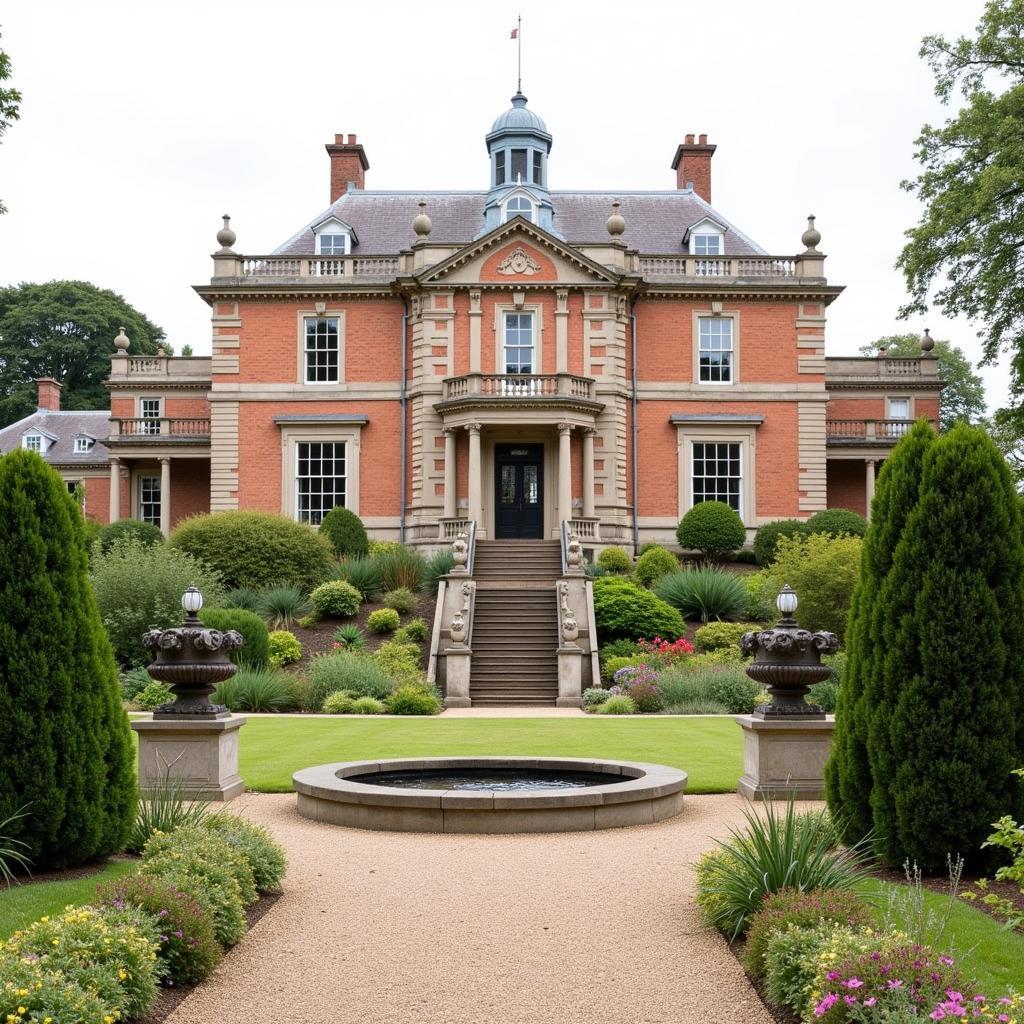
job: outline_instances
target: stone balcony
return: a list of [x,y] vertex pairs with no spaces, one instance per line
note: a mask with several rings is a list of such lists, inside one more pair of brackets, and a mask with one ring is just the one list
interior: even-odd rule
[[826,385],[830,387],[882,386],[889,387],[924,387],[937,389],[942,385],[938,373],[938,361],[932,357],[826,357]]
[[168,444],[201,445],[209,446],[211,437],[211,420],[207,417],[151,417],[111,417],[111,434],[106,442],[108,446],[157,444],[163,446]]
[[494,374],[470,373],[445,379],[442,384],[442,397],[435,407],[439,412],[455,412],[468,409],[505,408],[523,408],[574,409],[591,413],[599,412],[604,405],[596,399],[594,379],[567,373],[545,374]]
[[826,419],[826,437],[827,445],[852,445],[893,446],[907,433],[913,424],[912,420],[892,419],[831,419]]
[[112,357],[110,375],[107,382],[116,385],[196,385],[209,386],[211,378],[211,358],[207,356],[193,356],[177,357],[154,355],[137,355],[117,354]]

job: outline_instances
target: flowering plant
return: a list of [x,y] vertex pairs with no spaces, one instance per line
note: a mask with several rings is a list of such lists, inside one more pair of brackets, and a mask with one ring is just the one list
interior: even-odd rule
[[858,1024],[875,1024],[883,1020],[889,1024],[910,1024],[924,1020],[938,1021],[942,1020],[953,1021],[957,1020],[998,1022],[1002,1024],[1016,1024],[1024,1018],[1024,996],[1014,994],[991,1000],[981,993],[970,998],[955,989],[949,989],[933,1007],[926,1005],[919,1008],[905,990],[898,989],[883,1002],[879,1001],[869,1007],[862,1004],[850,1008],[849,1020]]
[[642,664],[633,666],[627,666],[616,671],[613,677],[615,685],[620,687],[622,692],[628,692],[635,686],[639,684],[653,684],[657,678],[657,673],[650,665]]
[[650,640],[640,640],[637,645],[643,653],[656,656],[665,666],[671,665],[694,652],[693,644],[686,639],[681,637],[674,641],[669,641],[657,636]]
[[[825,946],[818,956],[818,973],[810,998],[811,1019],[833,1024],[855,1020],[887,1019],[881,1014],[889,1009],[889,1004],[917,1009],[919,1017],[924,1009],[933,1008],[933,1019],[954,1015],[953,1008],[962,1002],[963,982],[953,958],[944,954],[937,954],[929,947],[909,942],[905,934],[895,933],[870,948],[845,957],[837,957]],[[940,1009],[945,1002],[949,1008]],[[852,1016],[855,1011],[862,1016]]]

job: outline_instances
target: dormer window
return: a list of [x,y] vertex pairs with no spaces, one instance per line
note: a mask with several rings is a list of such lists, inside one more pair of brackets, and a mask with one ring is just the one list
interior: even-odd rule
[[336,217],[331,216],[312,226],[315,237],[315,255],[327,257],[339,257],[351,254],[352,248],[358,241],[353,228]]
[[691,236],[691,254],[699,256],[717,256],[722,254],[723,242],[722,235],[715,233],[699,233]]
[[317,253],[326,256],[340,256],[349,254],[350,236],[346,234],[336,233],[317,235]]
[[94,439],[87,437],[76,437],[74,443],[74,454],[87,454],[91,451],[94,444]]
[[520,216],[531,223],[534,219],[534,209],[533,204],[528,197],[521,195],[516,195],[509,199],[505,208],[505,221],[510,220],[516,216]]
[[41,453],[45,450],[42,435],[35,433],[30,433],[23,436],[23,447],[27,450]]

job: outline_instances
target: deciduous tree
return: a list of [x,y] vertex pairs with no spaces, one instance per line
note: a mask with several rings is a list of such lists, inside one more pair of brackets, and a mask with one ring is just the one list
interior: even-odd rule
[[[11,122],[20,118],[20,105],[22,97],[19,90],[2,84],[10,79],[12,70],[10,57],[0,48],[0,141],[4,137]],[[0,200],[0,214],[6,213],[6,208]]]

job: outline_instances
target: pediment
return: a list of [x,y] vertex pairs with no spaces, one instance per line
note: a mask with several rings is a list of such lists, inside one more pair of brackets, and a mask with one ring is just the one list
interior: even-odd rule
[[620,280],[617,273],[597,263],[542,229],[520,218],[515,218],[416,276],[424,283],[442,281],[447,284],[479,284],[483,283],[516,285],[555,284],[614,284]]

